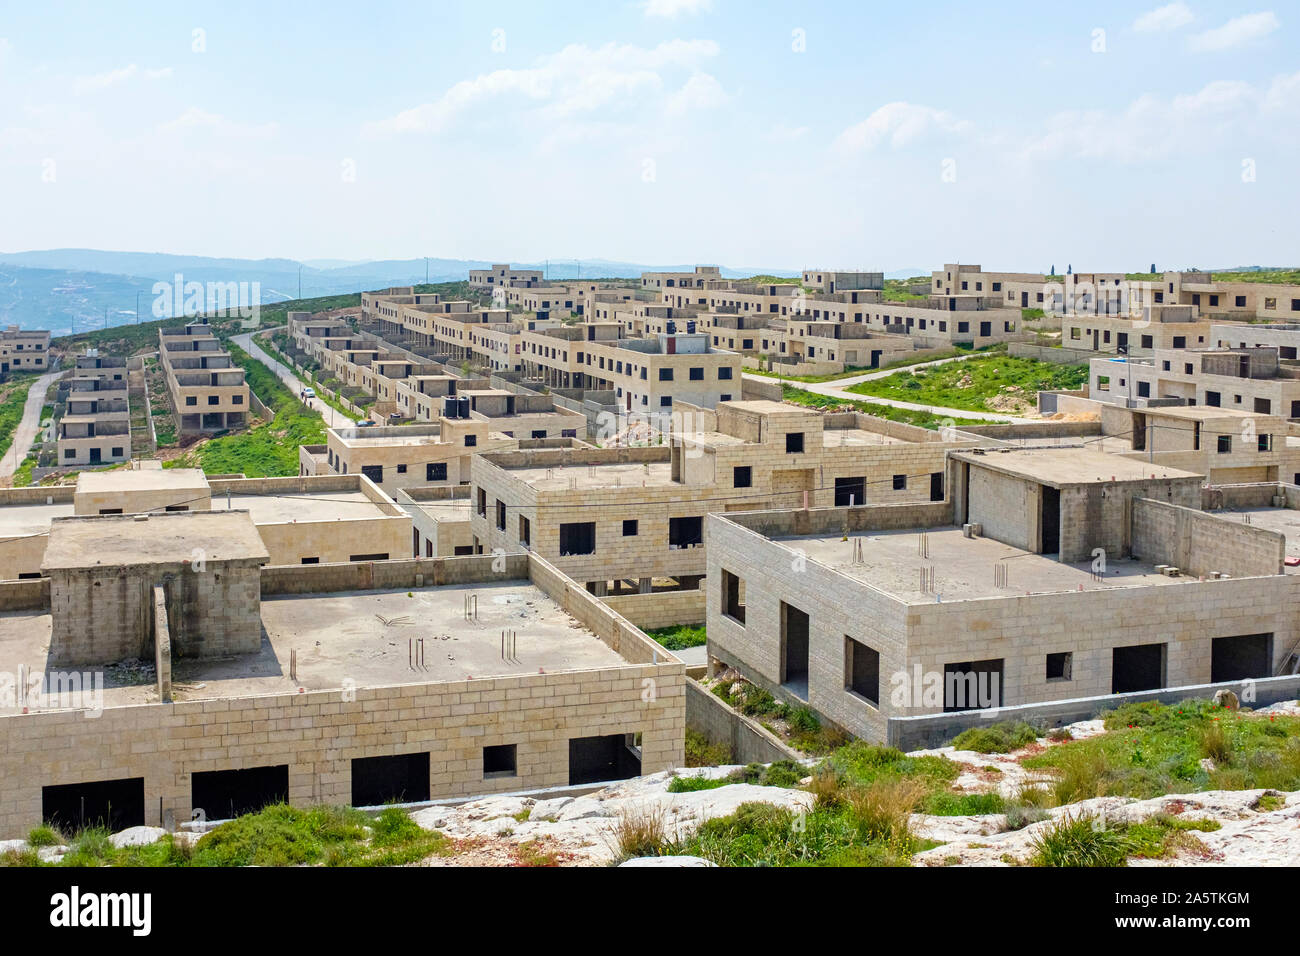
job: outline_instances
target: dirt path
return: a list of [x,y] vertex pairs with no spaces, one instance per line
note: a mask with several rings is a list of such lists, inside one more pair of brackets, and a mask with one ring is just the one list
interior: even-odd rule
[[25,458],[40,428],[41,412],[44,406],[46,393],[51,383],[63,374],[63,370],[57,370],[38,377],[30,387],[21,420],[15,430],[13,443],[0,460],[0,478],[9,478],[14,474],[18,466]]

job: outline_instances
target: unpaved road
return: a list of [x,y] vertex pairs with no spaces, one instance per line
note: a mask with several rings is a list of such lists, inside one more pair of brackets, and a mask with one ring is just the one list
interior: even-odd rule
[[40,427],[41,413],[50,384],[64,373],[63,369],[44,374],[37,378],[30,387],[21,420],[16,428],[12,444],[0,460],[0,478],[8,478],[12,476],[29,451]]

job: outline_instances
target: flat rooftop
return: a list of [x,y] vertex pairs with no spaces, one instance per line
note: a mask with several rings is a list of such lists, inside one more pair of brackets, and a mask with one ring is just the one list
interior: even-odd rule
[[185,512],[62,518],[51,523],[42,571],[189,562],[198,550],[210,561],[235,560],[269,560],[269,555],[247,511],[214,512],[191,511]]
[[[934,603],[937,595],[944,601],[1083,590],[1100,590],[1118,587],[1161,586],[1198,579],[1194,578],[1170,578],[1156,572],[1151,564],[1125,559],[1110,562],[1103,580],[1094,580],[1090,560],[1069,564],[985,537],[966,538],[958,526],[924,530],[929,557],[918,557],[919,530],[853,533],[846,542],[841,534],[780,537],[775,539],[791,548],[802,549],[808,558],[908,603]],[[934,594],[919,591],[921,568],[934,568]],[[994,587],[994,566],[1004,562],[1008,569],[1008,587]],[[854,541],[862,540],[863,562],[853,562]]]
[[827,448],[846,446],[885,445],[896,445],[913,444],[906,439],[890,436],[883,433],[867,429],[857,428],[847,428],[843,429],[823,429],[823,446]]
[[[388,513],[359,490],[351,491],[312,491],[300,493],[264,494],[230,494],[229,499],[229,510],[245,510],[251,515],[254,525],[293,521],[304,522],[383,517]],[[215,514],[227,512],[227,495],[219,493],[212,497],[212,510]]]
[[673,487],[670,462],[647,463],[616,463],[592,465],[577,463],[547,467],[508,468],[509,474],[539,491],[555,491],[579,489],[599,489],[615,487]]
[[73,516],[75,512],[73,502],[46,504],[17,504],[0,506],[0,539],[4,539],[42,534],[49,531],[53,519]]
[[[262,601],[263,640],[258,653],[211,660],[174,658],[172,666],[174,700],[242,697],[343,687],[346,679],[360,687],[439,682],[573,670],[627,666],[626,661],[526,579],[485,584],[432,587],[413,590],[344,592],[267,598]],[[32,612],[0,612],[0,667],[13,673],[24,663],[34,671],[45,671],[51,633],[51,615]],[[142,666],[104,668],[104,706],[120,706],[158,701],[152,659]],[[514,660],[501,659],[501,631],[508,628],[518,632]],[[478,596],[478,622],[467,622],[462,615],[466,593]],[[412,667],[410,641],[424,639],[423,665]],[[290,655],[297,651],[297,681],[290,679]]]
[[1040,447],[989,451],[983,454],[966,451],[953,453],[952,457],[977,466],[1056,487],[1108,482],[1143,481],[1153,479],[1200,479],[1202,475],[1083,448]]
[[78,494],[104,494],[137,491],[194,491],[207,492],[209,486],[205,473],[199,469],[169,468],[137,469],[119,469],[107,471],[84,471],[79,474],[76,487]]

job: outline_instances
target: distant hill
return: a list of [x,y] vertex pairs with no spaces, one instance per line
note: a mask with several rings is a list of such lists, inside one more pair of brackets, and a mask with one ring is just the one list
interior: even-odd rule
[[[492,261],[439,258],[371,261],[214,258],[171,254],[80,249],[59,249],[0,254],[0,323],[49,329],[57,335],[136,322],[137,292],[142,321],[152,320],[155,282],[174,282],[178,273],[187,282],[258,283],[262,304],[272,304],[303,296],[334,295],[416,283],[464,280],[470,269],[488,268]],[[537,263],[511,263],[519,268],[544,269],[551,279],[634,277],[645,271],[690,271],[695,264],[645,264],[600,259],[580,261],[571,259]],[[723,277],[741,278],[760,273],[797,276],[795,270],[721,267]]]

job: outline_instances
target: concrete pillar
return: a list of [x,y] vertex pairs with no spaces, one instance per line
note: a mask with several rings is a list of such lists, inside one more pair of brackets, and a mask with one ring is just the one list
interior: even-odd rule
[[651,593],[652,589],[652,578],[648,577],[641,577],[638,582],[639,586],[639,593],[646,594]]

